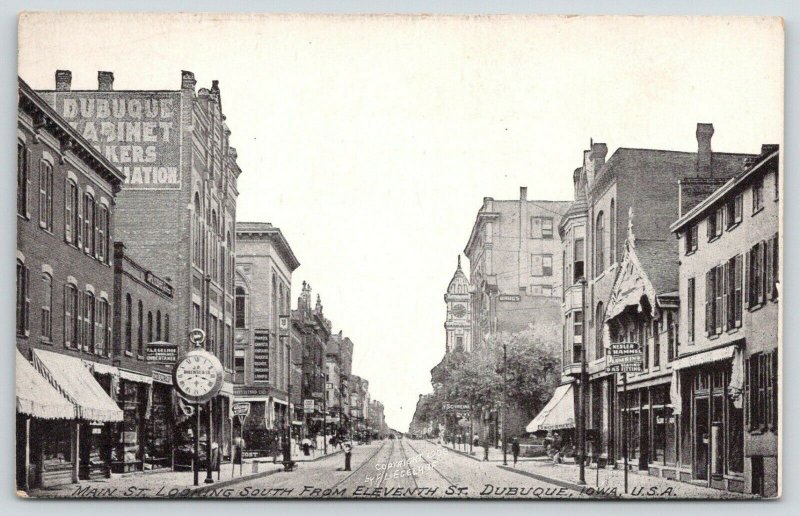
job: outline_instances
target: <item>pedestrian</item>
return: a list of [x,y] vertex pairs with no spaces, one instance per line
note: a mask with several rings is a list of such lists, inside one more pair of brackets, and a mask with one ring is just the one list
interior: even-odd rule
[[518,440],[515,436],[512,441],[512,448],[513,462],[515,468],[516,466],[520,452],[520,445]]
[[351,459],[352,447],[350,443],[346,442],[343,447],[345,456],[345,466],[344,471],[351,471]]
[[305,456],[310,456],[311,441],[307,437],[303,439],[302,443],[302,447],[304,455]]
[[487,439],[484,439],[483,444],[484,452],[484,456],[483,461],[488,461],[489,459],[489,444]]

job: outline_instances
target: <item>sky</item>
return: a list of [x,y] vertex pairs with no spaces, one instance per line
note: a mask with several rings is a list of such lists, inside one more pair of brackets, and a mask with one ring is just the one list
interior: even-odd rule
[[444,354],[445,291],[484,197],[516,199],[521,185],[528,187],[528,199],[572,200],[572,175],[591,139],[608,143],[609,157],[619,146],[696,151],[695,123],[714,123],[713,150],[756,153],[762,143],[783,143],[783,27],[774,19],[742,18],[495,17],[238,15],[23,14],[19,28],[19,75],[36,89],[53,89],[55,69],[71,69],[74,89],[96,89],[98,70],[115,72],[115,89],[180,89],[181,69],[194,72],[200,89],[219,79],[222,105],[243,172],[239,179],[238,220],[270,222],[280,227],[302,265],[293,274],[293,304],[305,279],[320,294],[326,316],[354,342],[353,373],[369,380],[371,397],[384,403],[388,425],[406,431],[420,393],[430,392],[430,370]]

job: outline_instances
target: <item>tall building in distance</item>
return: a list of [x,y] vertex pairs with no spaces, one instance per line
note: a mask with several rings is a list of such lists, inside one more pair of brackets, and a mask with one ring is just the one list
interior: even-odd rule
[[444,296],[444,300],[447,306],[447,314],[444,326],[446,333],[446,352],[468,352],[472,350],[471,319],[471,301],[469,281],[463,271],[461,265],[461,257],[459,254],[457,268]]
[[464,252],[470,262],[470,276],[472,299],[471,316],[472,332],[471,347],[476,349],[482,346],[491,335],[499,331],[520,331],[535,322],[551,322],[557,325],[560,320],[560,303],[562,287],[558,273],[562,259],[561,246],[556,229],[558,222],[569,207],[569,202],[555,201],[527,200],[527,187],[521,187],[519,200],[496,200],[486,196],[478,213]]
[[98,88],[91,90],[72,90],[72,74],[67,70],[57,70],[55,90],[41,91],[42,95],[68,123],[123,173],[124,181],[116,202],[115,239],[124,242],[126,252],[142,266],[170,282],[174,289],[175,319],[171,323],[176,343],[188,348],[187,334],[195,327],[206,331],[206,349],[217,354],[225,369],[225,382],[222,393],[213,402],[214,423],[211,437],[225,447],[230,442],[231,420],[228,416],[233,374],[233,286],[237,181],[241,171],[237,163],[237,151],[231,146],[229,129],[223,112],[221,92],[217,81],[212,81],[211,87],[197,89],[193,72],[182,71],[179,90],[115,90],[113,72],[98,71]]

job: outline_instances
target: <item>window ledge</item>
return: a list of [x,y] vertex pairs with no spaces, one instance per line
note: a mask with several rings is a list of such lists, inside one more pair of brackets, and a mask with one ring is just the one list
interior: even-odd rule
[[712,334],[707,337],[710,340],[715,340],[719,338],[721,336],[718,334]]
[[146,358],[143,355],[139,354],[137,354],[137,359],[139,360],[143,360]]
[[131,351],[127,350],[124,352],[125,356],[132,357],[133,355],[133,353]]
[[39,341],[40,343],[49,345],[53,346],[53,342],[51,338],[47,338],[42,336],[40,336]]
[[734,334],[738,332],[739,331],[739,327],[734,327],[736,328],[729,329],[725,332],[728,334]]
[[722,235],[722,233],[716,235],[711,238],[708,239],[708,243],[711,243],[716,241],[720,239]]
[[755,305],[752,306],[747,309],[749,313],[750,312],[755,312],[761,309],[761,308],[766,304],[762,302],[762,303]]
[[741,225],[741,220],[727,227],[726,226],[726,231],[732,231]]
[[696,253],[697,251],[697,247],[695,247],[695,248],[687,252],[685,252],[684,256],[690,256]]
[[752,212],[751,216],[755,216],[756,215],[764,210],[764,206],[762,204],[762,206]]

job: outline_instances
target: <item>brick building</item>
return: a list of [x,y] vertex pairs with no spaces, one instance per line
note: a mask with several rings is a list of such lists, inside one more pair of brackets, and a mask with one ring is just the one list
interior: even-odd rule
[[177,309],[171,330],[182,351],[188,348],[188,332],[193,328],[203,328],[207,335],[205,347],[218,356],[225,369],[223,391],[213,401],[213,437],[227,454],[231,436],[230,400],[232,396],[233,356],[233,276],[235,249],[234,232],[238,177],[241,171],[236,162],[237,152],[230,144],[230,131],[225,121],[218,82],[213,80],[211,88],[197,89],[193,72],[182,71],[180,88],[176,90],[115,90],[113,72],[98,72],[98,90],[75,90],[71,89],[72,73],[60,69],[56,74],[56,89],[39,92],[71,126],[123,172],[124,184],[117,198],[115,236],[143,267],[171,280]]
[[327,433],[323,427],[323,422],[327,407],[325,400],[325,383],[326,345],[331,335],[331,322],[324,316],[322,303],[318,294],[315,306],[311,304],[312,289],[310,284],[304,281],[301,292],[297,302],[297,309],[292,311],[293,334],[298,335],[300,348],[294,357],[300,356],[301,362],[301,376],[297,391],[303,400],[314,400],[314,412],[304,413],[305,429],[306,436],[320,436]]
[[291,276],[299,263],[282,232],[271,224],[258,222],[238,222],[236,226],[237,248],[235,282],[235,362],[236,376],[234,390],[237,402],[250,402],[251,410],[244,427],[244,438],[250,449],[266,449],[278,434],[282,435],[293,420],[289,402],[289,393],[291,365],[291,344],[289,328],[284,332],[279,327],[280,319],[290,316]]
[[178,429],[180,422],[187,426],[194,423],[176,417],[174,409],[175,392],[172,385],[171,369],[177,346],[172,324],[176,317],[177,307],[174,300],[174,289],[170,281],[159,276],[141,265],[128,254],[123,242],[115,242],[113,260],[114,280],[113,333],[113,362],[119,372],[116,399],[124,413],[124,420],[112,432],[112,470],[119,473],[147,469],[170,468],[174,466],[174,450],[184,442],[180,438],[187,433],[188,428]]
[[682,203],[680,217],[671,227],[678,238],[680,259],[679,287],[681,298],[679,338],[681,345],[673,364],[673,411],[679,418],[677,437],[680,451],[678,463],[681,478],[724,489],[773,497],[778,495],[779,465],[778,461],[780,302],[780,247],[779,226],[781,211],[779,184],[779,151],[777,145],[764,145],[760,155],[749,160],[747,166],[721,186],[698,184],[695,178],[683,179],[680,186]]
[[112,322],[114,283],[111,248],[116,229],[116,195],[124,179],[117,169],[20,78],[18,84],[17,179],[16,343],[17,353],[17,483],[20,488],[54,485],[110,475],[112,430],[124,415],[114,400],[114,378],[119,375],[112,363]]

